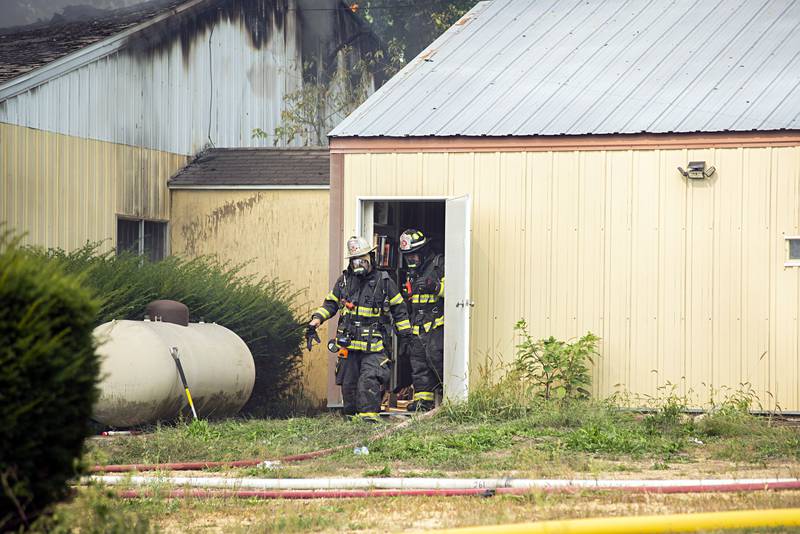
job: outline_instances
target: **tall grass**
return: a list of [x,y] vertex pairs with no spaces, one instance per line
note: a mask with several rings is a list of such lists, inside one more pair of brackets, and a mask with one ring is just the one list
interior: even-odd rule
[[179,300],[188,306],[191,321],[215,322],[232,330],[244,340],[253,355],[256,369],[256,379],[253,395],[243,411],[255,416],[284,415],[290,402],[290,394],[299,382],[302,330],[295,315],[296,295],[290,291],[287,283],[244,275],[245,264],[232,265],[207,256],[188,260],[172,257],[158,262],[150,262],[138,256],[126,254],[98,253],[98,244],[89,244],[70,253],[55,249],[34,251],[69,273],[80,273],[85,283],[100,302],[97,325],[115,319],[142,320],[147,303],[157,299]]

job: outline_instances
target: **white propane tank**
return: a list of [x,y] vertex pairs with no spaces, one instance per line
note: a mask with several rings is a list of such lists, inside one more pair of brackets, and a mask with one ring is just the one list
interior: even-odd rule
[[227,328],[216,324],[191,323],[186,326],[163,322],[120,320],[99,325],[94,331],[101,360],[100,396],[94,408],[93,420],[111,427],[126,427],[176,418],[188,404],[175,362],[170,353],[171,347],[177,347],[179,356],[197,412],[199,417],[223,417],[235,414],[243,407],[252,393],[255,377],[255,368],[252,356],[244,341]]

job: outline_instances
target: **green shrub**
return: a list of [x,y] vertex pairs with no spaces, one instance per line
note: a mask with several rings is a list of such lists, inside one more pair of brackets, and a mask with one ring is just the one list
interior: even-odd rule
[[76,474],[84,438],[89,434],[88,420],[97,394],[96,385],[100,365],[94,351],[92,332],[98,306],[75,276],[65,275],[57,265],[32,256],[18,247],[18,242],[5,233],[0,236],[0,368],[0,531],[28,524],[51,504],[67,495],[67,480]]
[[41,255],[60,265],[69,272],[83,273],[86,283],[101,302],[96,325],[115,319],[142,320],[147,303],[157,299],[179,300],[188,306],[191,321],[215,322],[232,330],[245,341],[255,359],[256,381],[253,393],[243,411],[252,415],[281,415],[292,391],[298,382],[303,330],[295,316],[294,304],[295,294],[290,292],[286,283],[246,276],[242,273],[245,264],[231,265],[209,257],[187,260],[171,257],[159,262],[150,262],[134,255],[97,254],[97,245],[89,244],[69,254],[58,250],[39,251]]
[[573,343],[558,340],[553,337],[536,341],[528,334],[526,321],[522,319],[514,326],[523,338],[518,347],[516,367],[523,377],[531,382],[541,396],[548,400],[554,398],[584,398],[590,395],[587,388],[592,384],[589,365],[594,362],[593,358],[598,355],[597,346],[599,338],[590,332]]

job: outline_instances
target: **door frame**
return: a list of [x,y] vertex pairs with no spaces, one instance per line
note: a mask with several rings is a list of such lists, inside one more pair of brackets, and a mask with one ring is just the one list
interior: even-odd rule
[[[356,196],[356,207],[355,227],[357,233],[369,239],[364,233],[368,229],[365,225],[364,215],[366,210],[366,203],[371,202],[442,202],[445,210],[444,216],[446,220],[447,201],[465,196],[466,195],[408,196],[397,195],[395,196],[377,195],[379,196]],[[465,352],[462,358],[467,360],[462,362],[464,370],[469,368],[469,352]],[[465,394],[468,390],[468,380],[465,376],[464,382],[459,389],[463,390]],[[445,302],[447,302],[447,295],[448,285],[445,283]],[[471,257],[466,260],[471,264]],[[447,336],[447,329],[445,329],[445,336]]]

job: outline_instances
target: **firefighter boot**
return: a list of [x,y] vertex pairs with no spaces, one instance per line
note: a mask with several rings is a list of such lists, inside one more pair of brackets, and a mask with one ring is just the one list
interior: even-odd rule
[[407,412],[426,412],[432,410],[434,407],[434,401],[427,401],[417,400],[413,401],[407,405]]
[[434,392],[419,391],[421,392],[415,392],[412,402],[408,404],[407,411],[412,412],[423,412],[428,411],[434,408]]
[[374,412],[368,412],[364,413],[358,413],[352,417],[352,421],[356,422],[377,423],[381,423],[381,420],[378,414]]

